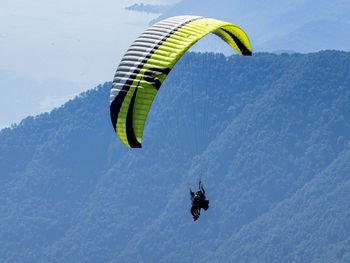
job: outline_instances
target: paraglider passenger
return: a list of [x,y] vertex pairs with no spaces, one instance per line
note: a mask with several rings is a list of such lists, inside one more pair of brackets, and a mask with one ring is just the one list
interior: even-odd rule
[[205,191],[201,182],[200,180],[199,183],[199,190],[195,193],[190,189],[191,200],[192,202],[191,213],[195,222],[199,217],[201,208],[205,210],[206,211],[209,207],[209,200],[206,200],[205,193]]

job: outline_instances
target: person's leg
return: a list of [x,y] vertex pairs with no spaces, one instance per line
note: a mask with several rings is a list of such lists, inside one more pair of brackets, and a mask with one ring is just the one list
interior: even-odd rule
[[196,215],[195,208],[196,207],[192,206],[190,211],[193,217],[197,216]]

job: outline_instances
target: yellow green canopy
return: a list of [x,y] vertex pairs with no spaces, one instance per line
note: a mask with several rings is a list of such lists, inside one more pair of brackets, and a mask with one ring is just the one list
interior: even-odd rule
[[110,113],[113,126],[119,138],[126,146],[134,148],[140,148],[141,146],[144,127],[147,116],[156,94],[162,83],[175,64],[186,51],[197,41],[209,33],[214,33],[220,37],[239,53],[243,55],[252,55],[249,39],[242,29],[230,23],[214,19],[195,16],[178,16],[166,19],[159,22],[150,27],[137,38],[127,51],[121,61],[115,74],[110,94]]

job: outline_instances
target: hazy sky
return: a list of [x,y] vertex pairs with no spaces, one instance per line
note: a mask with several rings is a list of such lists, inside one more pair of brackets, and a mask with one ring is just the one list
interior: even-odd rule
[[[0,87],[1,91],[0,102],[0,129],[8,126],[12,123],[17,123],[26,116],[33,115],[49,110],[60,105],[82,91],[92,88],[98,84],[111,80],[123,53],[131,43],[148,25],[149,21],[160,15],[128,11],[123,8],[142,1],[110,0],[59,0],[38,0],[34,1],[20,0],[0,0]],[[177,2],[173,0],[147,0],[142,2],[146,4],[164,4]]]
[[[324,49],[350,50],[350,0],[300,0],[296,1],[284,0],[244,0],[130,0],[38,0],[34,1],[22,0],[0,0],[0,87],[1,91],[0,102],[0,129],[17,122],[29,115],[35,115],[52,109],[62,104],[82,91],[90,89],[106,81],[111,81],[122,56],[134,39],[149,26],[149,22],[158,18],[160,14],[150,14],[125,10],[125,6],[130,6],[136,3],[153,4],[175,4],[161,16],[161,18],[187,14],[207,16],[229,21],[242,27],[251,40],[253,51],[270,51],[291,50],[299,52],[314,52]],[[215,36],[209,36],[197,43],[193,50],[206,50],[223,52],[228,55],[235,53],[228,45]]]

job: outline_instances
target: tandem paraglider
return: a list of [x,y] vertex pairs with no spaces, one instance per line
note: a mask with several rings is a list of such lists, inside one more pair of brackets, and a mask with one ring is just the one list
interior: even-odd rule
[[[217,35],[240,54],[246,56],[252,55],[252,50],[248,37],[242,29],[233,24],[215,19],[196,16],[176,16],[161,21],[153,25],[143,32],[131,45],[123,57],[115,73],[110,94],[110,116],[113,127],[115,131],[122,143],[131,148],[141,148],[144,128],[147,117],[154,99],[163,82],[176,63],[191,46],[206,35],[210,33]],[[205,193],[203,186],[199,181],[199,190],[195,193],[190,189],[192,204],[191,213],[195,221],[199,218],[201,209],[207,210],[209,206],[209,200],[206,200]]]

